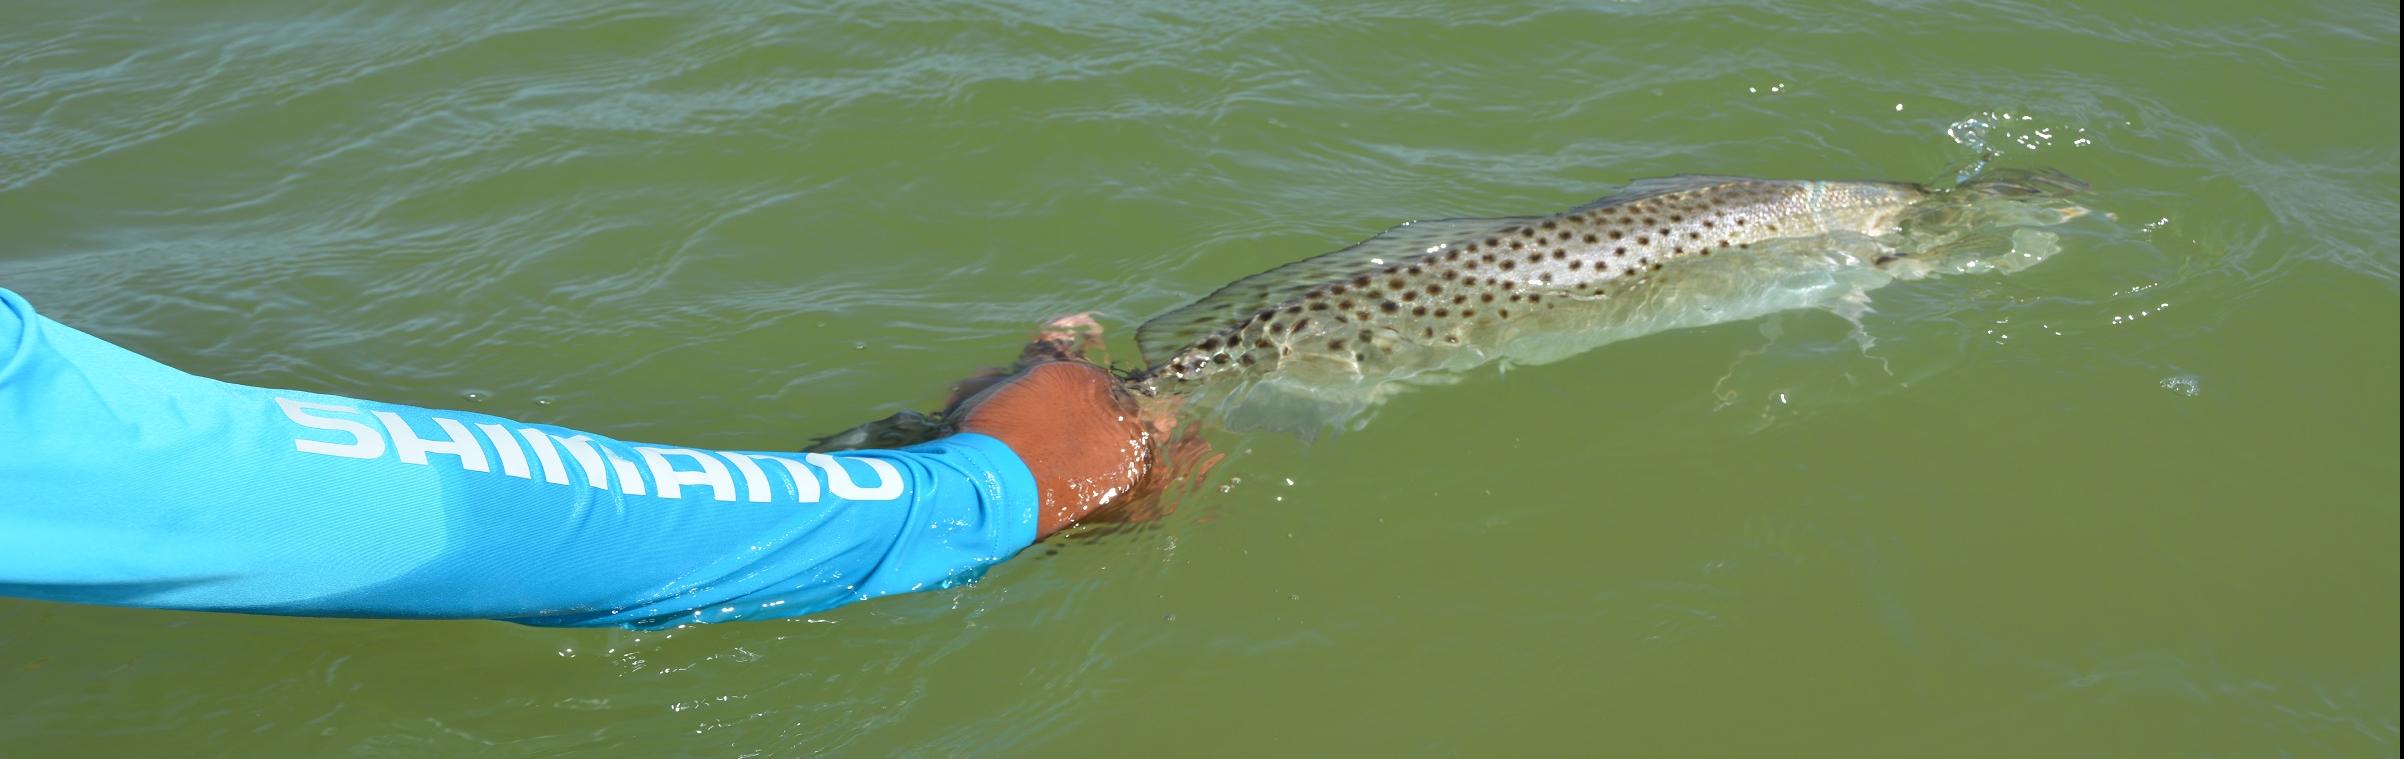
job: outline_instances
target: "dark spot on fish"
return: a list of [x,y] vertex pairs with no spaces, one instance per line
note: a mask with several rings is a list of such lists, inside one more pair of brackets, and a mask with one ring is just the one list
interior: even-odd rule
[[1518,294],[1514,293],[1509,296],[1508,301],[1511,302],[1518,302],[1521,300],[1522,296]]
[[1494,294],[1490,292],[1482,293],[1480,297],[1481,302],[1491,303],[1494,299]]
[[1739,226],[1743,226],[1746,224],[1746,220],[1742,217],[1737,217],[1732,220],[1735,225]]
[[1365,361],[1366,357],[1365,354],[1358,352],[1354,352],[1352,355],[1355,362]]
[[1658,218],[1651,216],[1647,216],[1643,218],[1643,224],[1646,226],[1656,226],[1658,223]]
[[1222,352],[1214,354],[1212,361],[1219,363],[1225,363],[1231,360],[1229,354]]
[[1609,238],[1613,240],[1619,240],[1623,238],[1625,232],[1615,229],[1608,232]]
[[1285,309],[1285,313],[1290,315],[1300,313],[1303,309],[1298,305],[1296,306],[1289,306]]
[[1433,315],[1439,318],[1441,318],[1449,316],[1449,309],[1441,308],[1434,309]]
[[1536,234],[1534,229],[1529,227],[1521,227],[1518,231],[1522,237],[1533,238]]
[[1340,339],[1329,340],[1327,345],[1330,350],[1343,350],[1346,344],[1344,340]]
[[1198,347],[1203,350],[1215,350],[1219,345],[1219,340],[1216,336],[1211,338],[1207,338],[1199,343]]
[[1589,232],[1582,237],[1582,242],[1589,244],[1593,244],[1598,242],[1598,236]]
[[1664,265],[1660,263],[1655,263],[1651,265],[1651,269],[1657,271],[1662,269]]
[[1404,280],[1398,278],[1387,280],[1388,289],[1395,290],[1401,290],[1405,285]]
[[1420,267],[1415,265],[1407,268],[1406,271],[1407,274],[1415,276],[1423,274],[1423,269]]
[[1498,317],[1502,319],[1509,319],[1510,313],[1507,308],[1503,309],[1498,309]]
[[1710,219],[1705,219],[1703,222],[1703,226],[1708,229],[1716,227],[1716,222]]
[[1370,287],[1370,277],[1364,275],[1354,277],[1351,283],[1356,287]]
[[1650,237],[1641,236],[1637,238],[1637,243],[1640,245],[1650,245]]
[[1270,347],[1269,341],[1264,338],[1256,338],[1253,343],[1254,346],[1258,348],[1266,348]]
[[1336,295],[1341,295],[1347,292],[1347,287],[1343,284],[1336,284],[1329,288],[1330,293]]
[[1489,252],[1483,255],[1481,259],[1483,262],[1490,263],[1494,262],[1496,258],[1495,255]]
[[1874,261],[1874,266],[1882,266],[1899,258],[1895,255],[1889,254],[1878,256]]
[[1337,302],[1337,308],[1348,311],[1354,309],[1354,302],[1348,299]]
[[1253,355],[1247,353],[1239,357],[1239,364],[1246,366],[1250,366],[1255,365],[1256,361]]
[[1372,341],[1373,336],[1373,332],[1367,329],[1363,329],[1357,335],[1358,339],[1366,343]]
[[1423,289],[1428,295],[1433,296],[1440,295],[1443,289],[1437,284],[1428,284]]
[[1415,301],[1419,294],[1417,291],[1405,291],[1400,296],[1401,300],[1406,302]]
[[1323,311],[1329,308],[1328,304],[1324,302],[1311,302],[1308,308],[1313,311]]
[[1690,231],[1687,235],[1688,239],[1693,240],[1698,240],[1702,237],[1699,232]]
[[1424,306],[1417,306],[1412,310],[1413,315],[1422,317],[1428,315],[1428,309]]
[[1467,295],[1455,295],[1452,301],[1453,304],[1458,305],[1464,303],[1468,297]]
[[1498,245],[1499,241],[1499,238],[1494,238],[1490,237],[1484,241],[1485,245],[1490,247]]
[[1583,259],[1570,261],[1568,267],[1573,272],[1582,269],[1585,263]]
[[1567,254],[1566,250],[1561,248],[1557,248],[1552,251],[1552,257],[1556,260],[1562,260],[1566,258]]
[[1627,253],[1627,248],[1623,246],[1615,248],[1614,253],[1615,256],[1625,256]]
[[1514,250],[1519,250],[1523,248],[1523,243],[1520,241],[1514,240],[1509,247]]
[[1512,271],[1516,266],[1516,261],[1504,260],[1499,263],[1499,268],[1505,271]]
[[1670,216],[1670,220],[1673,224],[1682,222],[1684,217],[1681,215],[1676,215],[1674,214]]
[[1288,329],[1289,334],[1298,332],[1305,328],[1309,324],[1310,320],[1306,318],[1296,320],[1290,325]]
[[1541,227],[1548,230],[1556,228],[1557,224],[1554,220],[1547,220],[1541,223]]
[[1385,301],[1380,304],[1380,309],[1386,313],[1396,313],[1400,308],[1399,304],[1393,301]]
[[1423,338],[1433,338],[1434,334],[1431,326],[1427,328],[1423,328]]

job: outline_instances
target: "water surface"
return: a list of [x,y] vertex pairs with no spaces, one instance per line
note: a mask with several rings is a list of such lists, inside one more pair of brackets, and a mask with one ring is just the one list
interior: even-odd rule
[[789,447],[871,417],[937,402],[947,381],[1005,359],[1040,318],[1098,308],[1130,362],[1132,326],[1232,279],[1342,246],[1406,219],[1541,213],[1582,203],[1629,179],[1687,172],[1802,178],[1936,179],[1989,146],[2002,166],[2054,166],[2096,185],[2090,204],[2120,220],[2063,236],[2061,255],[2022,274],[1906,282],[1877,291],[1865,353],[1840,317],[1807,312],[1666,334],[1401,396],[1362,429],[1317,439],[1220,433],[1229,460],[1168,519],[1144,530],[1038,548],[970,587],[864,604],[808,619],[645,634],[442,623],[254,618],[0,602],[0,755],[284,755],[1515,754],[1936,756],[2394,756],[2398,750],[2398,14],[2393,3],[1743,3],[1141,2],[564,4],[369,1],[358,3],[30,3],[0,13],[0,280],[56,318],[209,377],[510,415],[637,439],[730,449]]

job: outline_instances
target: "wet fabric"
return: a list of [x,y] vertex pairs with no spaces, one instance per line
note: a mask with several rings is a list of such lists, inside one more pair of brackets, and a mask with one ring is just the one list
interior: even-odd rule
[[307,392],[250,387],[190,375],[41,316],[16,294],[0,288],[0,594],[83,603],[315,616],[503,619],[536,625],[654,627],[808,614],[866,598],[958,584],[1031,544],[1036,536],[1037,488],[1024,464],[997,439],[968,433],[900,450],[822,454],[709,450],[626,442],[561,427]]

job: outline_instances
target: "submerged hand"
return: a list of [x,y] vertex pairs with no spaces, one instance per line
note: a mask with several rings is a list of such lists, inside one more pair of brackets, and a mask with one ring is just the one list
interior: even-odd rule
[[1096,366],[1078,361],[1057,360],[1039,363],[990,386],[961,404],[959,430],[993,436],[1009,446],[1029,468],[1040,490],[1039,537],[1050,535],[1098,511],[1131,501],[1150,482],[1159,446],[1154,430],[1143,422],[1133,403],[1116,388],[1115,378]]
[[1145,521],[1167,513],[1159,494],[1170,482],[1203,474],[1216,460],[1200,437],[1191,434],[1173,435],[1175,403],[1141,403],[1119,388],[1116,378],[1084,357],[1101,346],[1100,327],[1088,314],[1053,319],[1026,347],[1015,367],[974,377],[957,385],[948,418],[959,420],[957,429],[993,436],[1008,445],[1027,464],[1040,489],[1039,539],[1082,521],[1099,518]]

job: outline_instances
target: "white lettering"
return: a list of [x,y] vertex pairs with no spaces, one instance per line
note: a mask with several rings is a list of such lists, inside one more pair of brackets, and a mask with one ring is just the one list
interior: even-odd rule
[[381,456],[386,447],[384,439],[369,426],[352,420],[310,415],[309,411],[357,413],[356,408],[295,400],[281,396],[273,398],[288,418],[296,424],[313,429],[349,433],[354,439],[349,443],[334,443],[295,437],[294,442],[296,451],[352,458],[371,459]]
[[810,453],[804,457],[827,472],[827,489],[838,497],[850,500],[893,500],[901,494],[904,486],[898,471],[888,462],[871,458],[853,458],[845,459],[866,464],[878,477],[878,485],[873,488],[861,488],[856,485],[838,458],[826,454]]
[[815,475],[800,462],[774,455],[760,455],[724,452],[729,459],[739,462],[737,466],[745,466],[745,458],[753,461],[764,460],[773,461],[782,465],[793,481],[798,503],[814,503],[820,501],[820,488]]
[[538,430],[529,428],[520,428],[518,432],[535,452],[537,462],[543,467],[545,481],[554,484],[569,484],[564,465],[551,441],[551,437]]
[[[681,498],[680,485],[710,485],[713,500],[730,502],[735,500],[735,485],[727,467],[716,458],[699,451],[689,449],[637,446],[633,449],[642,457],[657,485],[658,496],[665,498]],[[700,464],[701,471],[677,471],[666,458],[670,454],[688,457]]]
[[528,463],[521,448],[516,440],[506,428],[500,425],[488,423],[477,423],[475,426],[484,433],[485,437],[492,442],[500,457],[504,474],[522,479],[531,479]]
[[[369,424],[332,414],[360,414],[358,408],[277,397],[273,398],[288,419],[305,428],[346,434],[351,440],[342,442],[294,437],[296,451],[358,459],[379,459],[389,447],[404,464],[429,465],[429,454],[455,455],[462,470],[490,473],[493,455],[497,455],[504,476],[533,480],[532,465],[540,465],[544,482],[572,485],[571,469],[582,469],[586,483],[595,489],[614,490],[637,497],[656,487],[658,497],[682,499],[684,487],[707,486],[714,501],[773,502],[776,488],[760,461],[774,461],[790,479],[796,503],[818,503],[826,493],[853,502],[899,499],[906,485],[896,466],[883,460],[808,453],[799,457],[646,446],[628,446],[641,460],[639,464],[620,455],[617,449],[599,446],[587,435],[558,436],[538,429],[477,422],[473,432],[459,420],[437,416],[424,417],[444,433],[432,441],[420,436],[401,415],[387,411],[367,412],[381,425],[383,434]],[[876,478],[872,487],[863,487],[854,477],[854,464],[865,465]],[[680,469],[670,456],[689,458],[699,470]],[[489,440],[495,454],[488,454],[482,443]],[[646,485],[645,471],[656,485]]]
[[484,451],[473,435],[459,421],[441,417],[430,417],[451,439],[446,443],[439,443],[419,438],[403,419],[393,412],[377,411],[371,413],[382,422],[391,438],[392,445],[400,460],[408,464],[428,465],[427,453],[438,453],[458,456],[464,469],[481,472],[490,471]]
[[643,495],[647,493],[644,482],[634,463],[618,456],[615,450],[603,449],[603,453],[607,455],[611,465],[616,474],[621,492],[628,495]]
[[591,443],[587,436],[579,435],[564,438],[544,433],[544,437],[566,447],[569,453],[576,461],[585,474],[591,487],[607,490],[609,477],[603,467],[603,456]]
[[771,498],[769,485],[763,472],[750,457],[741,454],[721,452],[744,477],[744,484],[750,502],[761,503],[768,502]]

